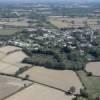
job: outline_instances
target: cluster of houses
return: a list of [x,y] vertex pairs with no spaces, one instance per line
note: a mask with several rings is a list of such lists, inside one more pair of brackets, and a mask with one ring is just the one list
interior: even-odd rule
[[49,46],[47,47],[54,46],[64,47],[66,46],[72,49],[80,48],[79,49],[81,50],[88,47],[90,48],[93,47],[92,42],[96,39],[96,35],[94,30],[90,29],[68,29],[63,31],[59,30],[51,29],[47,29],[43,28],[39,29],[31,29],[33,28],[29,29],[28,27],[27,32],[27,36],[23,33],[18,33],[20,34],[13,36],[10,40],[9,38],[8,43],[16,46],[31,48],[38,49],[42,47]]

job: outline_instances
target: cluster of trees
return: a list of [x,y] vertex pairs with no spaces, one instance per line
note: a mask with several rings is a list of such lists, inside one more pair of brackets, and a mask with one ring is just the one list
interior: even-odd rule
[[91,55],[95,58],[96,61],[100,61],[100,48],[91,48],[93,49],[89,49],[88,48],[87,53]]
[[[37,50],[32,50],[32,51],[25,49],[22,50],[30,57],[24,59],[23,62],[24,63],[26,63],[40,66],[44,66],[48,68],[56,69],[60,69],[61,70],[65,69],[65,67],[64,63],[63,63],[61,58],[58,53],[55,52],[51,50],[41,50],[43,49]],[[35,58],[34,56],[35,53]]]
[[[88,98],[88,93],[86,89],[84,88],[82,89],[81,87],[80,91],[80,95],[78,94],[76,94],[76,96],[71,100],[81,100],[77,98],[80,98],[78,97]],[[76,88],[73,86],[69,88],[68,92],[65,93],[67,94],[75,94],[76,91]]]
[[66,55],[66,59],[70,62],[70,68],[69,69],[73,70],[77,70],[84,69],[85,63],[86,65],[86,60],[85,56],[81,56],[79,51],[77,50],[71,50],[71,49],[67,47],[63,47],[65,48],[62,48],[62,50],[65,54]]
[[35,53],[47,55],[52,55],[57,61],[58,62],[62,62],[62,58],[60,57],[59,53],[52,50],[39,49],[37,50],[32,50],[32,53]]

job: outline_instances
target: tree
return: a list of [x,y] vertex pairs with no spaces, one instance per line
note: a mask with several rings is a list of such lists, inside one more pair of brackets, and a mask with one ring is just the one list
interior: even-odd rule
[[100,100],[100,96],[97,96],[95,100]]
[[86,89],[80,89],[80,95],[87,98],[88,97],[88,93],[87,93]]
[[71,94],[75,93],[76,89],[73,85],[72,87],[70,87],[69,91]]
[[92,72],[87,72],[87,76],[92,76],[93,75]]
[[29,75],[25,75],[24,80],[28,80],[30,76]]
[[67,53],[70,53],[71,51],[71,49],[66,46],[67,47],[63,47],[62,50]]

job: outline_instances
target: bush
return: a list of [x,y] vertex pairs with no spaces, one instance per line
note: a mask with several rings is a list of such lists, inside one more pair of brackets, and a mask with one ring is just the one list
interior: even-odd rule
[[74,92],[75,94],[76,89],[73,85],[71,88],[70,86],[69,93],[73,94]]
[[86,89],[80,89],[80,95],[86,98],[88,97],[88,93],[87,93]]
[[87,76],[92,76],[93,75],[92,72],[87,72]]

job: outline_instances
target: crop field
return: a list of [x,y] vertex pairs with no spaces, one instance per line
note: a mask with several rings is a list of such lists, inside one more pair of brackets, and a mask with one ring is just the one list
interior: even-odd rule
[[18,30],[19,32],[19,29],[15,28],[5,28],[7,29],[0,28],[0,35],[3,36],[7,36],[15,34]]
[[0,25],[8,25],[13,26],[11,25],[16,26],[26,26],[30,25],[26,22],[29,20],[25,19],[22,19],[13,18],[9,19],[1,19],[0,21]]
[[[24,55],[26,54],[21,51],[17,51],[19,52],[15,52],[11,54],[10,54],[3,59],[2,61],[12,64],[14,64],[19,63],[23,61],[23,59],[27,57],[28,56]],[[13,61],[12,62],[12,60],[13,60]]]
[[60,71],[62,70],[55,70],[47,69],[43,67],[33,66],[34,67],[26,71],[21,75],[19,76],[24,77],[25,75],[29,75],[30,76],[29,78],[34,81],[45,84],[49,86],[55,87],[56,88],[61,89],[65,91],[67,91],[71,88],[70,87],[74,86],[76,89],[76,93],[79,93],[80,88],[84,88],[83,87],[80,81],[75,73],[75,72],[68,70]]
[[28,26],[28,23],[24,21],[18,21],[20,22],[16,21],[15,22],[11,23],[13,22],[9,22],[4,25],[8,25],[21,26]]
[[21,68],[25,67],[26,66],[30,67],[30,65],[28,64],[24,64],[20,62],[26,57],[28,56],[23,52],[22,53],[21,48],[16,47],[12,46],[4,46],[6,47],[1,47],[0,50],[0,73],[11,74],[11,75],[16,73],[16,71],[17,71]]
[[33,84],[33,85],[16,94],[6,99],[7,100],[34,100],[32,99],[37,100],[72,100],[73,96],[69,96],[62,92],[54,89],[52,88],[47,87],[37,84]]
[[5,54],[4,54],[0,52],[0,61],[4,56],[5,58]]
[[18,47],[12,46],[5,46],[0,48],[0,53],[6,54],[13,53],[11,52],[22,50]]
[[24,87],[24,84],[28,85],[31,83],[27,81],[23,81],[19,79],[6,76],[4,76],[0,75],[0,100],[1,100],[6,97],[12,94],[17,91],[23,87]]
[[80,77],[82,82],[85,86],[86,87],[89,94],[89,98],[90,98],[89,100],[96,100],[94,99],[90,99],[93,98],[94,98],[99,95],[100,95],[100,77],[90,76],[92,77],[87,76],[85,72],[83,71],[78,71],[78,73]]
[[85,70],[88,72],[92,72],[92,74],[96,76],[100,76],[100,62],[90,62],[92,63],[88,63],[86,66]]
[[0,62],[0,73],[15,74],[16,72],[17,70],[18,72],[19,67],[18,67],[14,65],[8,64],[4,62]]
[[59,28],[75,28],[88,26],[92,28],[95,26],[96,26],[94,29],[99,27],[100,25],[98,25],[98,23],[99,19],[90,18],[84,17],[79,18],[81,17],[69,18],[70,17],[65,17],[57,16],[59,17],[52,16],[48,18],[48,21],[55,26]]

